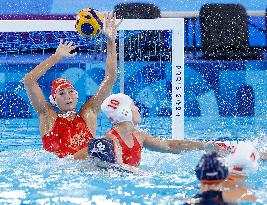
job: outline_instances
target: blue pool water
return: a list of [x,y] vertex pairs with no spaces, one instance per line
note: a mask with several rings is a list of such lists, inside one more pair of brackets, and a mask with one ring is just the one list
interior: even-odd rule
[[[0,162],[0,204],[125,204],[179,204],[179,200],[195,195],[198,191],[198,182],[194,174],[194,168],[204,151],[185,152],[178,155],[157,153],[144,150],[142,156],[141,168],[146,172],[142,174],[129,174],[111,170],[93,169],[87,161],[74,161],[70,159],[60,159],[42,149],[42,144],[35,112],[29,102],[22,81],[23,76],[49,55],[45,51],[46,47],[55,48],[58,44],[58,36],[79,43],[82,51],[83,40],[71,33],[37,33],[24,36],[19,34],[2,33],[2,49],[10,50],[0,54]],[[266,67],[267,63],[265,54],[265,60],[237,62],[203,61],[198,54],[189,52],[185,56],[185,116],[195,116],[194,118],[186,117],[185,122],[185,138],[192,140],[214,140],[229,141],[248,140],[258,142],[258,147],[264,150],[267,143],[267,123],[266,116],[267,112],[266,99],[267,88]],[[161,116],[165,113],[169,114],[171,105],[171,69],[170,56],[171,40],[167,32],[163,31],[165,40],[159,38],[153,50],[160,50],[160,57],[166,57],[165,62],[140,62],[134,59],[125,63],[125,91],[141,106],[144,113],[150,117],[145,119],[141,128],[145,129],[154,135],[166,138],[171,136],[170,117],[150,118],[154,116]],[[103,54],[95,56],[85,55],[78,55],[76,60],[72,59],[58,64],[40,79],[39,83],[46,97],[50,96],[50,89],[51,81],[56,77],[66,77],[72,80],[79,93],[79,101],[83,102],[94,94],[103,78],[105,65]],[[92,5],[100,11],[112,10],[116,3],[126,2],[121,0],[111,1],[93,1],[82,0],[75,4],[69,0],[62,6],[62,1],[56,0],[43,1],[37,0],[18,1],[14,4],[12,0],[8,0],[0,6],[1,14],[59,14],[75,14],[78,10]],[[250,189],[258,198],[257,204],[267,204],[267,162],[260,162],[260,167],[257,173],[249,177],[245,182]],[[249,20],[249,40],[251,46],[266,46],[265,32],[266,28],[264,16],[251,16]],[[174,0],[167,2],[157,0],[153,2],[163,11],[198,11],[203,4],[214,0],[191,1],[181,2]],[[243,105],[238,94],[243,85],[253,91],[248,93],[252,100],[250,114],[255,117],[222,117],[225,116],[239,116],[244,113],[238,112],[247,105],[245,100]],[[192,29],[191,23],[185,33],[185,46],[192,48],[195,40],[197,46],[201,46],[200,24],[197,18],[196,25],[196,36]],[[265,10],[266,1],[256,1],[246,0],[241,2],[248,10]],[[105,120],[100,119],[97,130],[97,136],[103,135],[109,126]],[[102,51],[102,44],[97,41],[96,46],[91,52]],[[20,55],[21,48],[31,51],[26,55]],[[141,40],[138,45],[146,46],[147,39]],[[130,46],[126,50],[126,56],[132,54]],[[119,85],[115,84],[113,92],[119,92]],[[29,119],[3,119],[12,117],[23,117]],[[35,54],[34,49],[42,50],[40,54]],[[232,0],[231,3],[240,3],[240,0]],[[5,9],[11,5],[13,11]],[[129,37],[129,45],[134,41]],[[215,0],[220,3],[225,0]],[[45,38],[40,42],[40,36]],[[138,48],[137,53],[142,50]]]
[[[141,168],[146,172],[143,174],[130,174],[109,170],[93,169],[84,161],[73,161],[69,159],[59,159],[53,155],[44,151],[42,147],[38,129],[37,119],[17,120],[5,120],[1,121],[0,166],[0,204],[124,204],[179,204],[178,200],[192,196],[198,192],[198,182],[194,174],[194,168],[200,157],[203,152],[201,151],[186,152],[178,155],[158,153],[144,150],[142,156]],[[244,138],[255,141],[262,137],[266,132],[266,116],[259,117],[239,118],[226,118],[210,116],[206,116],[198,118],[186,118],[185,123],[185,135],[187,139],[212,140],[217,139],[231,141],[244,140]],[[267,199],[266,195],[267,189],[267,163],[260,161],[260,168],[257,173],[250,177],[245,182],[247,185],[258,198],[257,204],[267,204]],[[156,130],[151,130],[151,122],[156,119],[145,119],[143,128],[159,134],[163,137],[167,137],[171,134],[159,128]],[[165,128],[170,122],[170,118],[156,118]],[[99,126],[106,130],[104,123],[100,121]]]

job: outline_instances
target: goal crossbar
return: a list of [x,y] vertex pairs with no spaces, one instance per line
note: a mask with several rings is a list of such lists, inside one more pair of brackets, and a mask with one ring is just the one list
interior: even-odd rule
[[[124,19],[117,30],[167,30],[171,31],[172,35],[172,103],[172,138],[179,139],[184,139],[184,20],[181,18],[160,18],[156,19]],[[21,32],[44,31],[75,31],[75,20],[0,20],[0,32]],[[117,20],[118,22],[121,20]]]

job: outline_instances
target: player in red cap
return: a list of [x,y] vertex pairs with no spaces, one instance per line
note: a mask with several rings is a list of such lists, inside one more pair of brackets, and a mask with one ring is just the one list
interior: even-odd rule
[[61,60],[65,58],[71,57],[76,55],[76,53],[70,53],[77,47],[71,42],[61,41],[55,53],[37,66],[27,74],[24,79],[24,84],[29,98],[34,108],[38,115],[40,130],[45,151],[46,150],[54,153],[59,157],[63,157],[74,154],[81,149],[87,146],[90,139],[92,138],[96,131],[97,116],[100,110],[101,104],[106,97],[108,97],[117,78],[117,62],[116,45],[115,40],[119,24],[114,23],[116,18],[114,14],[106,14],[104,21],[104,27],[102,32],[107,38],[107,52],[105,78],[95,96],[83,104],[79,112],[75,112],[76,105],[78,100],[78,93],[72,84],[67,79],[59,78],[52,82],[52,86],[50,100],[51,103],[59,108],[60,112],[58,114],[52,105],[47,102],[37,80],[42,76],[53,66]]

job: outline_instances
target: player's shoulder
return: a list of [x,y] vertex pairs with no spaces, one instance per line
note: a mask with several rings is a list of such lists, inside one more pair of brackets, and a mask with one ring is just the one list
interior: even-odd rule
[[135,128],[134,132],[133,132],[135,136],[139,139],[142,139],[142,141],[149,136],[149,135],[146,130],[141,129],[139,128]]

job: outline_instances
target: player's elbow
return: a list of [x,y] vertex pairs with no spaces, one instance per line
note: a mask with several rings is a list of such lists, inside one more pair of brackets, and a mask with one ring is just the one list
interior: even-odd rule
[[23,80],[25,88],[26,87],[28,87],[34,84],[34,82],[35,82],[37,81],[33,79],[32,75],[28,73],[28,74],[25,75]]

